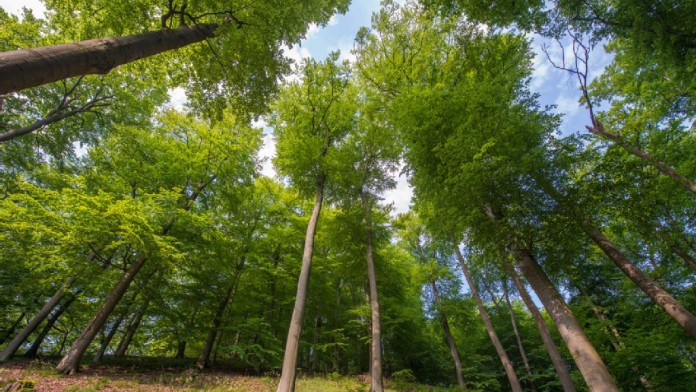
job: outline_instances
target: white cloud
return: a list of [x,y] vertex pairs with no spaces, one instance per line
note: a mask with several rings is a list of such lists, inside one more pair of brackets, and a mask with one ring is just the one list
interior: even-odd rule
[[261,162],[261,174],[271,178],[275,178],[276,172],[271,161],[276,154],[276,142],[274,137],[270,128],[262,118],[250,124],[255,128],[263,128],[263,145],[259,151],[257,157]]
[[331,17],[327,23],[328,26],[334,26],[338,24],[339,23],[338,18],[339,17],[335,14],[331,16]]
[[11,14],[21,17],[23,7],[29,8],[33,11],[34,15],[40,18],[44,18],[46,9],[45,5],[39,0],[0,0],[0,6],[6,11]]
[[[395,188],[384,193],[384,204],[394,204],[394,214],[403,213],[407,212],[410,208],[413,192],[412,188],[408,182],[406,174],[401,173],[397,179],[397,183]],[[398,170],[401,172],[403,166]]]
[[169,102],[173,108],[180,111],[183,110],[184,106],[188,101],[186,94],[184,89],[180,87],[176,87],[176,88],[168,90]]
[[557,106],[557,112],[562,113],[569,117],[574,115],[578,112],[580,108],[580,104],[578,102],[579,96],[572,96],[561,94],[556,98],[555,103]]

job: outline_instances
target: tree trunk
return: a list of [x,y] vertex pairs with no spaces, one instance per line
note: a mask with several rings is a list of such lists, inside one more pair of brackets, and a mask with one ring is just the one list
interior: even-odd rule
[[629,153],[650,164],[656,168],[663,174],[671,178],[686,189],[696,194],[696,184],[688,178],[677,171],[664,162],[658,160],[646,152],[626,142],[618,135],[607,131],[599,121],[593,121],[595,126],[588,126],[586,127],[591,133],[610,140],[622,148]]
[[515,316],[513,308],[510,301],[508,292],[507,287],[507,282],[503,281],[502,283],[504,298],[509,310],[512,328],[515,335],[521,357],[526,371],[530,379],[529,382],[532,387],[532,391],[537,389],[532,381],[532,374],[528,359],[521,338],[517,325]]
[[214,316],[213,322],[202,351],[196,365],[200,370],[207,368],[209,365],[210,356],[217,336],[218,331],[221,325],[225,311],[231,298],[234,296],[241,271],[238,271],[234,281],[227,290],[224,297],[220,302],[217,310]]
[[662,288],[646,275],[623,254],[612,241],[607,238],[599,229],[595,228],[589,220],[579,211],[577,207],[568,203],[565,199],[551,184],[544,180],[538,180],[547,193],[562,206],[567,209],[580,225],[583,230],[621,271],[681,326],[692,339],[696,340],[696,317],[692,314]]
[[465,261],[459,249],[458,244],[455,243],[454,246],[456,255],[476,303],[479,311],[480,316],[486,328],[487,332],[503,366],[509,380],[512,392],[522,392],[522,388],[516,375],[513,366],[498,337],[493,327],[492,323],[471,277]]
[[34,341],[28,351],[24,355],[29,358],[33,358],[37,356],[41,345],[46,337],[52,329],[56,322],[59,318],[70,306],[74,302],[81,292],[81,290],[78,290],[71,295],[53,314],[49,319],[44,327],[40,333]]
[[451,356],[455,366],[457,381],[460,388],[466,389],[466,384],[463,376],[461,360],[453,337],[450,330],[446,314],[442,308],[442,302],[438,292],[435,280],[431,280],[431,285],[440,320],[447,343],[449,347]]
[[218,24],[201,24],[190,27],[182,27],[175,29],[165,29],[127,36],[93,39],[74,43],[11,51],[0,53],[0,95],[5,94],[71,77],[92,74],[105,74],[118,66],[167,51],[179,48],[213,37]]
[[692,339],[696,340],[696,317],[692,314],[656,283],[646,275],[625,256],[602,232],[595,228],[586,220],[582,220],[582,226],[585,231],[598,246],[622,272],[667,313],[671,317],[677,322]]
[[109,294],[100,308],[77,339],[73,343],[68,351],[58,364],[56,368],[59,372],[66,374],[73,374],[78,371],[80,360],[98,332],[102,328],[108,317],[118,304],[139,271],[145,263],[147,258],[143,256],[138,256],[135,261],[123,275],[120,280],[114,288]]
[[19,316],[6,331],[0,343],[1,344],[8,340],[14,333],[19,325],[26,315],[26,312],[22,312]]
[[368,201],[365,192],[361,190],[360,195],[364,211],[364,219],[366,234],[365,238],[366,252],[370,297],[371,319],[371,385],[370,392],[383,392],[381,343],[381,333],[380,312],[378,298],[378,292],[374,262],[372,240],[371,206]]
[[134,335],[140,325],[140,324],[148,306],[149,302],[145,302],[139,310],[138,310],[130,324],[128,326],[118,346],[114,353],[114,357],[119,358],[125,357],[125,355],[129,346],[132,341]]
[[573,383],[565,363],[556,346],[546,323],[538,309],[523,284],[519,276],[511,265],[508,270],[521,297],[531,314],[539,330],[543,342],[561,382],[564,392],[575,392],[576,390]]
[[276,392],[293,392],[295,384],[297,358],[307,296],[313,251],[314,238],[323,200],[324,180],[326,180],[322,175],[317,183],[315,203],[313,209],[306,232],[301,270],[298,282],[295,302],[285,348],[283,364],[281,372],[281,378]]
[[44,320],[48,317],[51,312],[57,305],[63,297],[68,289],[74,282],[76,278],[72,277],[63,283],[63,284],[41,309],[36,315],[10,342],[0,354],[0,363],[10,359],[29,336],[40,324]]
[[514,249],[514,255],[522,272],[551,316],[576,363],[590,391],[617,392],[619,391],[601,358],[591,342],[585,334],[580,325],[554,285],[527,249]]
[[177,344],[177,353],[175,357],[177,359],[184,359],[185,357],[185,353],[186,349],[187,341],[183,340],[184,341],[179,341]]
[[101,362],[106,351],[113,338],[117,332],[121,324],[125,319],[127,314],[127,310],[117,318],[112,327],[104,338],[100,345],[99,350],[95,354],[93,358],[93,362],[97,363]]

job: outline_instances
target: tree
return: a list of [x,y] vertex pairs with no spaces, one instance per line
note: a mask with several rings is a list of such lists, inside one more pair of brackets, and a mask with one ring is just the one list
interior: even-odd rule
[[290,181],[304,195],[314,189],[315,202],[307,228],[302,259],[302,266],[297,285],[297,292],[285,350],[281,379],[277,391],[294,391],[297,355],[304,316],[316,229],[324,198],[325,189],[330,186],[332,180],[337,174],[333,151],[353,128],[355,111],[354,101],[355,92],[349,85],[349,72],[347,64],[337,65],[338,53],[334,51],[324,64],[311,61],[305,62],[301,68],[302,79],[298,82],[291,82],[276,104],[272,121],[277,142],[277,155],[274,162],[280,174],[288,177]]
[[[236,4],[234,9],[221,9],[218,2],[200,2],[189,7],[185,4],[179,8],[172,2],[164,9],[142,0],[133,0],[126,4],[114,4],[107,1],[89,2],[76,0],[67,2],[47,2],[51,23],[65,38],[91,36],[100,33],[127,34],[155,28],[162,29],[123,37],[99,38],[78,43],[5,52],[1,56],[0,76],[3,81],[0,95],[68,77],[95,73],[104,74],[119,65],[209,39],[208,45],[179,54],[177,62],[183,61],[191,66],[181,67],[188,79],[196,83],[182,82],[187,87],[198,86],[190,90],[190,98],[203,105],[203,100],[224,101],[224,96],[257,112],[265,105],[267,99],[275,90],[276,78],[287,71],[287,59],[283,58],[280,48],[283,44],[291,45],[303,37],[309,23],[326,23],[333,13],[346,11],[348,2],[341,0],[327,2],[317,1],[289,7],[283,2],[271,1],[264,3],[252,2]],[[136,18],[127,10],[137,9],[141,11]],[[206,98],[201,96],[205,90]]]

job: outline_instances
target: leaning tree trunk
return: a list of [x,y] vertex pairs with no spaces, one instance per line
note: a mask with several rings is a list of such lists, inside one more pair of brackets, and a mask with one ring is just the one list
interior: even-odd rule
[[101,362],[106,351],[109,345],[113,339],[119,328],[121,324],[125,319],[128,311],[126,311],[118,317],[107,334],[102,341],[98,350],[93,357],[93,362],[97,363]]
[[56,292],[29,323],[15,336],[0,354],[0,363],[10,359],[29,336],[40,324],[44,320],[48,317],[51,312],[58,304],[65,294],[67,289],[74,283],[75,279],[76,278],[72,277],[66,280]]
[[528,250],[524,249],[514,249],[514,255],[522,272],[551,316],[576,363],[590,391],[613,392],[618,392],[618,389],[601,358],[573,314],[556,288]]
[[510,301],[507,288],[507,283],[503,280],[502,284],[504,296],[509,312],[512,326],[514,334],[515,335],[519,350],[526,371],[529,377],[529,382],[532,386],[532,390],[536,390],[536,386],[534,384],[532,380],[532,373],[526,353],[522,341],[521,336],[517,327],[517,324],[513,308]]
[[114,357],[119,358],[125,357],[128,348],[137,330],[140,325],[149,304],[147,300],[134,316],[133,320],[131,322],[128,326],[118,346],[114,353]]
[[511,265],[508,270],[521,297],[531,314],[536,324],[541,336],[543,342],[561,382],[564,392],[575,392],[576,390],[569,373],[565,362],[559,352],[553,340],[550,332],[543,317],[525,288],[519,276]]
[[239,277],[240,272],[238,272],[237,276],[226,292],[224,297],[220,302],[217,310],[214,316],[212,325],[206,340],[201,354],[196,365],[201,370],[208,367],[211,353],[220,327],[221,326],[224,313],[230,300],[234,295]]
[[37,356],[41,345],[47,336],[50,332],[57,321],[60,317],[70,306],[77,298],[81,292],[81,290],[78,290],[72,294],[53,314],[49,319],[44,327],[40,333],[34,341],[28,351],[23,355],[29,358],[33,358]]
[[190,27],[182,27],[175,29],[165,29],[128,36],[93,39],[74,43],[11,51],[0,53],[0,95],[5,94],[71,77],[92,74],[106,74],[115,67],[164,52],[186,46],[214,36],[218,24],[201,24]]
[[365,240],[368,277],[370,296],[371,320],[371,392],[383,392],[381,343],[381,333],[380,312],[378,298],[378,292],[374,262],[372,240],[372,224],[370,214],[370,207],[365,192],[361,191],[360,196],[364,211],[365,229],[366,233]]
[[308,293],[308,288],[311,266],[315,233],[322,205],[323,198],[324,182],[325,178],[322,175],[317,183],[315,203],[313,209],[306,232],[301,269],[297,287],[296,298],[288,334],[281,373],[281,378],[276,392],[293,392],[295,384],[297,358],[306,302]]
[[609,131],[597,120],[593,119],[594,125],[585,127],[592,133],[609,140],[621,147],[625,151],[652,165],[660,172],[678,183],[683,187],[691,192],[696,193],[696,184],[690,179],[679,172],[675,169],[664,162],[660,161],[645,151],[640,149],[633,145],[628,143],[618,135]]
[[491,321],[472,279],[465,261],[456,243],[455,242],[454,247],[456,255],[478,308],[480,316],[486,328],[487,332],[503,366],[511,386],[512,392],[522,392],[522,389],[512,364],[499,339],[494,329]]
[[103,326],[109,316],[118,304],[139,271],[145,263],[147,258],[139,255],[130,267],[122,276],[120,280],[114,288],[109,294],[100,308],[77,339],[73,343],[68,351],[58,364],[56,368],[59,372],[66,374],[73,374],[78,371],[80,361],[85,352],[99,331]]
[[26,312],[22,312],[19,316],[6,331],[2,339],[0,339],[0,344],[1,344],[8,340],[14,333],[19,325],[26,315]]
[[696,340],[696,317],[692,314],[661,287],[646,275],[621,252],[616,245],[591,223],[589,219],[582,214],[576,206],[569,203],[549,182],[542,179],[538,181],[547,193],[570,213],[576,220],[584,231],[616,266],[635,284],[679,324],[692,339]]
[[435,280],[431,280],[431,285],[440,320],[446,340],[448,344],[455,367],[456,375],[459,387],[466,390],[466,384],[463,376],[461,360],[453,337],[450,330],[446,314],[442,308],[442,302],[438,292]]

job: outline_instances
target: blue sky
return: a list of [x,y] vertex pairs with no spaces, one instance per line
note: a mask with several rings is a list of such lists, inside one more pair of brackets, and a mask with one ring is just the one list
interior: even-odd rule
[[[584,132],[584,126],[589,123],[588,112],[577,103],[580,93],[577,81],[565,72],[554,68],[541,50],[542,44],[550,45],[550,53],[556,62],[560,62],[561,47],[532,34],[531,39],[535,50],[534,69],[531,85],[533,91],[539,93],[541,105],[557,105],[556,112],[565,114],[562,129],[563,133]],[[312,25],[301,43],[291,48],[286,48],[286,55],[299,62],[302,58],[311,57],[322,61],[331,51],[340,50],[343,58],[353,60],[350,51],[353,47],[354,37],[361,26],[370,26],[371,14],[379,9],[379,0],[353,0],[348,12],[343,15],[336,15],[323,27]],[[405,178],[400,177],[396,189],[385,194],[385,202],[393,203],[397,212],[405,212],[408,208],[412,192]],[[33,9],[37,15],[41,15],[45,9],[40,0],[0,0],[0,6],[10,13],[19,14],[23,5]],[[266,159],[262,172],[270,177],[275,174],[269,159],[275,154],[275,144],[269,131],[266,127],[264,140],[265,144],[259,156]],[[598,76],[611,58],[600,48],[596,48],[590,56],[590,77]],[[172,102],[175,106],[180,106],[186,100],[182,90],[171,92]],[[264,126],[264,122],[259,122],[257,126]],[[567,47],[565,53],[572,53]]]

